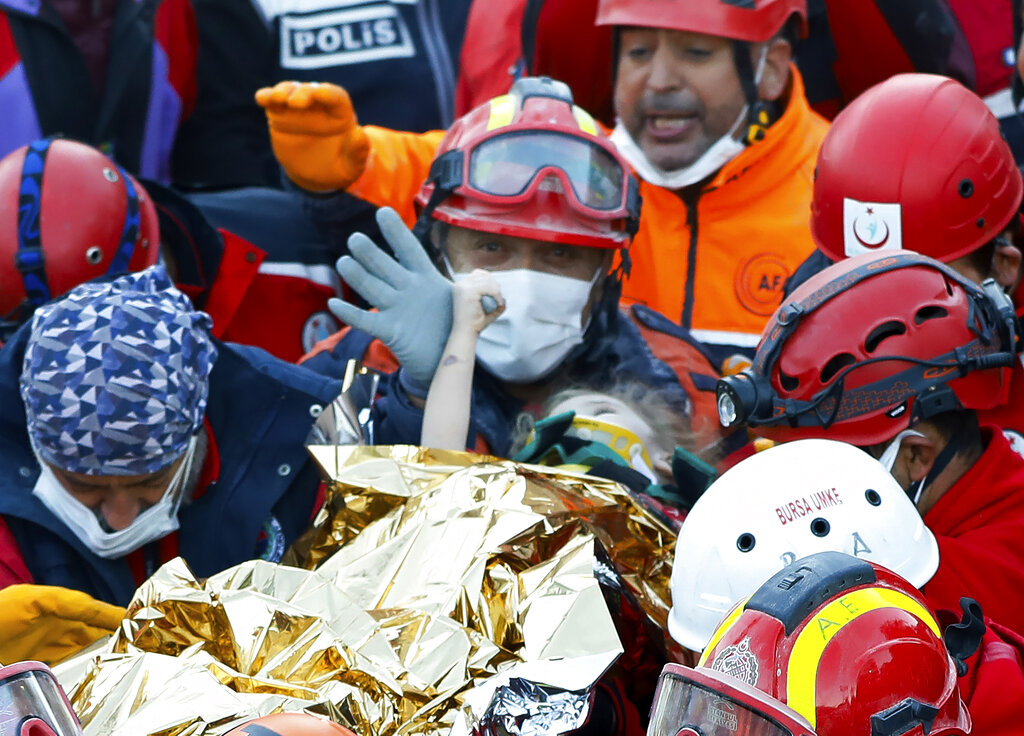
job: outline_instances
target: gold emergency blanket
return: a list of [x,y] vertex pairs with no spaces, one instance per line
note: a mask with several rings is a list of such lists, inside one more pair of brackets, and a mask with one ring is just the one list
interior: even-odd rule
[[468,454],[409,447],[322,446],[310,448],[330,479],[326,502],[311,530],[288,551],[284,565],[250,561],[201,582],[180,558],[165,565],[139,589],[118,632],[107,642],[56,668],[88,736],[104,734],[220,734],[253,717],[281,710],[324,714],[366,736],[467,733],[486,707],[495,688],[514,676],[572,691],[591,686],[622,650],[597,577],[608,573],[605,551],[650,618],[665,626],[674,536],[616,483]]

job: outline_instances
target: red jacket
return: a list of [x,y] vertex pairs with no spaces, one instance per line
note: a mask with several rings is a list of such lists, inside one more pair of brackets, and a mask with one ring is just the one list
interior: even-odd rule
[[[153,199],[160,218],[162,246],[168,251],[176,269],[175,284],[213,318],[213,335],[219,339],[259,347],[288,362],[295,362],[318,341],[334,332],[339,326],[327,309],[327,299],[339,294],[338,277],[319,243],[311,242],[310,227],[298,212],[283,205],[288,195],[259,189],[204,195],[203,207],[154,182],[144,183]],[[265,235],[260,241],[266,248],[259,247],[235,231],[236,221],[251,211],[256,225],[245,232],[251,237]]]
[[333,286],[337,279],[331,266],[269,260],[265,252],[238,236],[221,229],[224,251],[215,280],[209,290],[203,307],[213,318],[213,335],[224,340],[263,348],[276,357],[289,362],[296,362],[315,344],[338,329],[338,323],[327,309],[327,300],[338,295],[340,290]]
[[987,444],[985,452],[923,518],[936,537],[940,551],[940,565],[934,577],[922,588],[933,608],[958,610],[961,596],[974,597],[987,615],[1018,633],[1024,632],[1024,459],[1013,450],[1008,440],[997,426],[985,425],[981,431]]
[[[967,706],[973,721],[972,736],[1016,736],[1024,723],[1024,638],[985,616],[986,629],[977,651],[965,659],[967,671],[958,681],[960,695]],[[943,631],[960,620],[959,615],[949,610],[936,610],[936,618]]]
[[987,629],[978,652],[967,660],[968,672],[959,682],[962,697],[973,719],[972,736],[1017,736],[1024,728],[1024,639],[1011,630],[987,620]]

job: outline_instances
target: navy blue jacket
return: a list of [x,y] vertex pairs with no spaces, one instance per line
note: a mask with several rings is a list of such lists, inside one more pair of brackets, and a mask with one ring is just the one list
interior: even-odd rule
[[[596,314],[584,341],[555,372],[557,387],[584,387],[595,390],[607,389],[622,381],[639,382],[657,390],[680,412],[689,412],[692,404],[672,368],[656,357],[632,320],[621,311],[611,316]],[[470,431],[466,447],[475,449],[477,437],[483,438],[491,452],[506,457],[512,447],[515,419],[525,408],[523,402],[510,395],[498,380],[478,363],[474,372]],[[413,404],[400,386],[396,372],[382,379],[372,414],[375,444],[419,444],[424,412]],[[331,350],[318,353],[302,364],[327,375],[341,377],[348,359],[362,359],[373,338],[365,333],[352,329]]]
[[[206,414],[220,459],[220,474],[198,499],[180,507],[179,551],[197,576],[206,577],[256,556],[257,542],[268,521],[283,534],[283,545],[289,545],[308,527],[320,482],[319,472],[303,445],[319,408],[333,400],[340,391],[340,383],[274,358],[260,349],[217,341],[219,353],[210,377],[209,401]],[[0,352],[0,467],[0,513],[17,541],[20,552],[36,583],[77,589],[108,602],[125,605],[137,588],[126,559],[107,560],[94,555],[32,493],[39,471],[27,438],[25,411],[17,386],[29,329],[26,324]]]
[[247,186],[278,186],[280,174],[270,144],[265,115],[252,98],[257,89],[285,80],[329,82],[343,86],[350,95],[360,123],[413,132],[448,128],[454,120],[454,97],[461,47],[471,0],[194,0],[200,36],[198,97],[194,113],[184,125],[175,150],[174,179],[179,185],[205,189]]

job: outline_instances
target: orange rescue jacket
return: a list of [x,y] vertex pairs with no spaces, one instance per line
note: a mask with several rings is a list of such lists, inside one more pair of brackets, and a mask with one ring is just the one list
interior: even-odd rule
[[767,319],[781,302],[783,283],[815,248],[809,229],[814,170],[819,149],[829,124],[809,108],[799,72],[792,66],[792,91],[786,111],[768,130],[763,140],[750,146],[728,164],[704,188],[672,191],[641,181],[643,204],[640,228],[630,250],[633,266],[623,292],[623,300],[644,303],[690,330],[694,337],[709,345],[726,345],[754,349]]
[[[643,204],[640,228],[631,248],[632,270],[622,292],[624,301],[644,304],[692,331],[693,336],[707,344],[754,348],[768,318],[780,302],[784,281],[815,248],[808,226],[816,155],[828,128],[827,121],[809,109],[799,71],[792,65],[792,90],[786,111],[768,130],[763,140],[751,146],[724,167],[704,189],[675,192],[641,181]],[[425,180],[444,131],[414,134],[366,126],[372,149],[364,174],[348,189],[350,193],[376,205],[394,207],[411,227],[416,217],[412,200]]]

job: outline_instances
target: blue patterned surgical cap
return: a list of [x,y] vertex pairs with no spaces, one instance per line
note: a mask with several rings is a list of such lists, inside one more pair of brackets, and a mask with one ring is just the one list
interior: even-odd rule
[[195,309],[189,299],[174,286],[161,265],[103,283],[83,283],[58,300],[42,306],[34,312],[20,379],[20,389],[34,446],[42,459],[65,471],[98,475],[136,475],[157,471],[181,456],[202,424],[207,402],[209,377],[217,352],[210,335],[211,317]]

